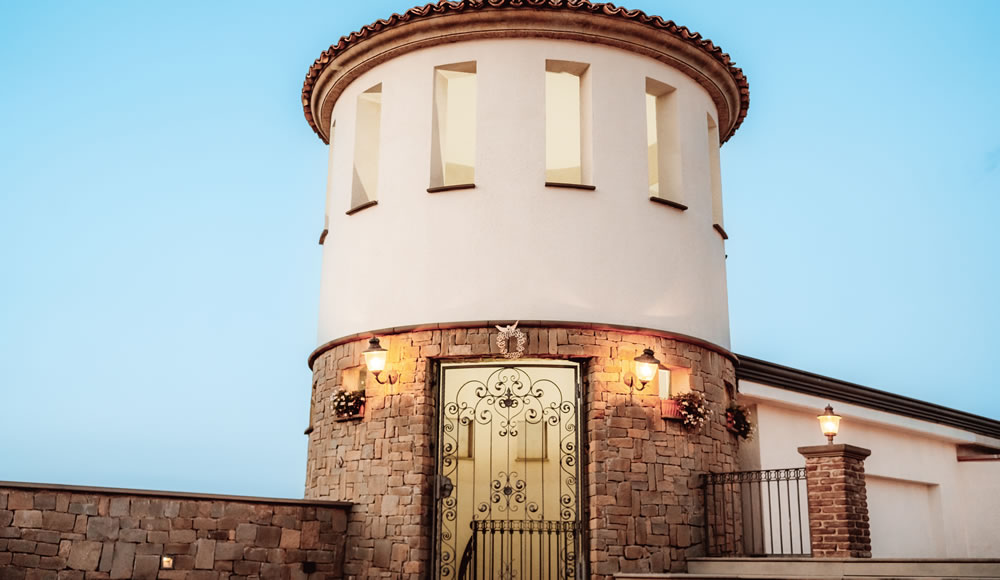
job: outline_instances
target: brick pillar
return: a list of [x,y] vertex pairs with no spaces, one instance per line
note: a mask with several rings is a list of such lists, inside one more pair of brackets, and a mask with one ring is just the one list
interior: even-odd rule
[[806,458],[806,473],[812,555],[818,558],[871,558],[871,542],[863,461],[871,454],[870,450],[846,444],[829,445],[799,447],[798,452]]

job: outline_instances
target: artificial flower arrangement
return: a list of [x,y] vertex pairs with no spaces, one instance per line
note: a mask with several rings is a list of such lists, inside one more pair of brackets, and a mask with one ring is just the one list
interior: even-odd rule
[[682,423],[685,428],[692,431],[699,430],[707,421],[712,414],[711,410],[707,407],[704,397],[701,393],[694,391],[684,393],[671,396],[671,398],[677,402],[679,412],[682,417]]
[[353,391],[337,390],[331,397],[331,401],[335,412],[338,417],[355,417],[363,414],[366,399],[364,390]]
[[744,440],[751,440],[753,433],[753,426],[750,420],[749,412],[746,407],[734,404],[733,403],[726,409],[726,426],[728,430]]

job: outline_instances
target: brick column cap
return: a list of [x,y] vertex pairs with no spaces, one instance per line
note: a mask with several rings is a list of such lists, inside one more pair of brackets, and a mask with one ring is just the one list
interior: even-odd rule
[[828,444],[823,445],[799,447],[798,452],[807,458],[820,457],[846,457],[859,460],[863,460],[871,454],[871,450],[848,444]]

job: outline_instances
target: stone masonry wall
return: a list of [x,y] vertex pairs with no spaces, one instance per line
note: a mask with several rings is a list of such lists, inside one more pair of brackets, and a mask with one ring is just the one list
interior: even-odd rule
[[[733,361],[718,352],[659,333],[590,328],[533,326],[520,324],[528,339],[524,358],[580,360],[587,384],[583,413],[587,449],[581,467],[585,485],[581,500],[589,542],[590,577],[606,579],[619,572],[686,571],[686,558],[705,555],[704,515],[700,473],[736,470],[737,439],[724,428],[727,384],[736,385]],[[388,369],[401,373],[398,383],[390,389],[367,377],[367,406],[362,420],[342,421],[334,416],[329,397],[345,384],[345,377],[363,364],[362,351],[368,346],[366,337],[321,350],[313,364],[314,379],[305,496],[354,502],[349,521],[345,574],[361,578],[425,578],[432,572],[435,456],[433,445],[437,429],[434,361],[503,360],[496,345],[497,329],[485,323],[479,328],[458,328],[379,334],[388,345]],[[633,369],[632,359],[648,346],[666,366],[690,369],[690,388],[705,395],[714,416],[701,432],[688,434],[678,422],[661,419],[657,393],[637,393],[631,401],[623,377]]]
[[[347,506],[333,502],[248,498],[25,484],[0,482],[0,580],[169,579],[216,580],[247,578],[282,580],[341,578],[345,539]],[[174,570],[161,569],[161,556],[173,556]]]

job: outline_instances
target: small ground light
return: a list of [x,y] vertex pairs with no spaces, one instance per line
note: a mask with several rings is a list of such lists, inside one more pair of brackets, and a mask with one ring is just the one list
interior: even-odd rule
[[828,404],[824,411],[824,414],[817,417],[820,422],[822,432],[828,439],[828,444],[833,444],[834,438],[838,433],[841,416],[834,413],[832,406]]
[[161,556],[161,568],[169,570],[174,568],[174,558],[170,556]]

